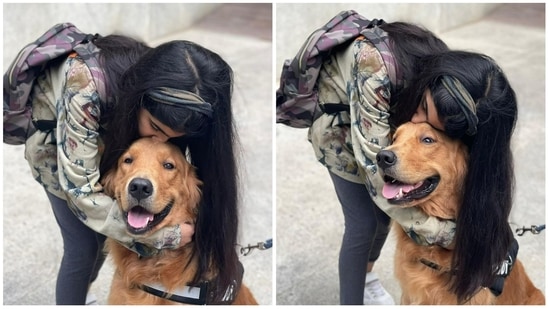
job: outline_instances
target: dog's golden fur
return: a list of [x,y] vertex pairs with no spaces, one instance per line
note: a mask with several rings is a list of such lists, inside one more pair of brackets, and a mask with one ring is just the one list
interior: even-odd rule
[[[394,202],[403,207],[417,206],[429,215],[445,219],[455,219],[459,211],[458,206],[461,202],[462,186],[467,169],[467,148],[461,141],[451,139],[427,124],[417,124],[407,123],[398,128],[394,136],[394,143],[378,155],[378,164],[383,175],[390,176],[386,180],[395,179],[402,183],[411,184],[420,184],[426,179],[439,179],[438,184],[434,190],[425,196],[418,194],[417,198],[404,199],[401,192]],[[427,304],[446,305],[457,304],[457,296],[449,291],[451,277],[452,251],[438,246],[422,246],[415,243],[403,230],[399,225],[395,224],[393,229],[396,234],[395,274],[400,283],[402,291],[401,304]],[[521,262],[517,259],[510,274],[505,280],[503,292],[496,298],[488,288],[482,288],[466,304],[545,304],[545,298],[541,291],[535,287],[527,275]],[[420,262],[421,258],[437,264],[443,269],[436,270]]]
[[[165,226],[170,226],[195,223],[200,199],[199,181],[192,166],[188,163],[179,149],[172,144],[156,142],[149,138],[142,138],[131,145],[129,149],[121,156],[116,167],[104,177],[103,182],[106,193],[116,198],[127,223],[127,214],[136,203],[149,212],[158,216],[171,204],[171,208],[164,219],[127,224],[129,233],[151,234]],[[152,257],[141,257],[118,243],[108,239],[108,249],[115,266],[115,270],[108,302],[114,304],[156,305],[163,304],[179,304],[163,298],[157,297],[142,290],[138,286],[142,284],[160,283],[169,291],[185,286],[194,279],[198,266],[198,256],[194,251],[194,242],[173,250],[167,249]],[[258,304],[250,291],[243,283],[232,304]],[[136,186],[140,185],[139,181],[148,183],[145,195],[138,201],[135,197]],[[148,224],[140,229],[140,224]]]

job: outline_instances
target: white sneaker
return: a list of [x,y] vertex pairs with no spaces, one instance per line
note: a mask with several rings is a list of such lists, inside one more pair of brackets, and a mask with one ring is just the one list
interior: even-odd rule
[[377,275],[372,272],[367,273],[364,294],[364,305],[396,305],[392,297],[384,288],[381,284]]
[[97,301],[97,299],[95,295],[91,293],[87,294],[85,305],[99,305]]

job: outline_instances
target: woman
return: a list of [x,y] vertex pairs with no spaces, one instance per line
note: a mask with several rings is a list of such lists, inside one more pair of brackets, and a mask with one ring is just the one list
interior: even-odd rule
[[514,176],[512,154],[510,146],[512,136],[517,118],[517,105],[515,93],[505,75],[496,63],[490,57],[480,54],[458,51],[452,51],[422,58],[420,64],[423,69],[409,89],[409,101],[395,106],[398,116],[393,118],[395,126],[411,118],[412,122],[428,122],[436,128],[444,131],[448,136],[463,140],[468,147],[469,155],[468,172],[463,190],[464,194],[457,220],[457,228],[456,232],[453,265],[455,269],[467,269],[467,275],[460,271],[452,279],[452,289],[457,295],[460,302],[465,301],[482,287],[491,287],[513,241],[513,235],[508,222],[514,193]]
[[[95,39],[94,43],[101,49],[100,60],[105,76],[105,81],[92,80],[88,67],[76,56],[70,56],[59,65],[49,68],[34,88],[33,115],[37,119],[55,119],[58,125],[52,133],[38,131],[27,140],[25,155],[36,179],[44,186],[63,236],[64,254],[57,281],[56,304],[84,304],[89,286],[95,279],[104,260],[102,250],[105,236],[114,238],[138,254],[145,256],[157,253],[159,249],[175,248],[191,242],[194,236],[202,262],[196,280],[211,266],[215,269],[224,269],[219,278],[220,287],[226,287],[235,275],[231,270],[236,269],[237,257],[234,248],[237,230],[237,197],[235,155],[232,148],[235,138],[231,109],[232,71],[228,64],[216,54],[196,44],[186,41],[172,41],[153,48],[127,37],[112,35]],[[104,173],[113,167],[121,153],[136,139],[144,135],[163,141],[170,140],[186,152],[204,184],[202,188],[203,195],[196,227],[183,223],[179,225],[162,229],[147,239],[126,233],[116,202],[104,194],[99,181]],[[109,100],[101,102],[97,90],[105,86]],[[221,239],[212,235],[225,235]]]
[[449,245],[453,225],[452,221],[442,221],[428,217],[417,209],[399,209],[376,197],[381,187],[375,188],[371,179],[376,170],[375,155],[385,146],[389,145],[390,131],[390,108],[399,102],[408,84],[420,71],[419,60],[425,56],[447,51],[447,46],[432,33],[418,26],[402,22],[384,23],[369,30],[381,38],[389,37],[389,43],[382,52],[376,45],[364,37],[359,37],[344,49],[336,52],[322,65],[319,75],[318,92],[320,104],[339,102],[350,105],[350,112],[324,113],[318,116],[309,130],[309,138],[319,161],[327,167],[343,210],[345,227],[339,260],[340,304],[394,304],[394,300],[385,290],[372,270],[388,234],[390,220],[389,216],[416,233],[418,240],[426,244]]

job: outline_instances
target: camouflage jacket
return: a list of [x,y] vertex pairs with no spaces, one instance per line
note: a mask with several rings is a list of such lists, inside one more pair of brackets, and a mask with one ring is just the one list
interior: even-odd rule
[[423,244],[438,244],[445,247],[451,246],[456,223],[448,220],[443,221],[427,215],[416,208],[402,208],[391,205],[380,195],[384,183],[377,170],[375,155],[390,143],[389,106],[392,87],[400,85],[394,60],[388,51],[380,51],[367,39],[360,37],[346,49],[335,53],[323,64],[319,73],[318,92],[320,105],[327,103],[342,103],[350,106],[350,112],[341,112],[333,114],[323,113],[315,120],[309,130],[309,138],[318,160],[333,173],[349,181],[365,184],[374,202],[392,218],[397,221],[416,242]]
[[25,146],[25,157],[29,164],[34,178],[49,192],[64,200],[79,219],[93,230],[119,241],[127,247],[143,255],[149,255],[161,248],[172,248],[178,245],[181,237],[179,226],[166,228],[145,239],[130,235],[126,231],[125,223],[116,201],[104,194],[100,182],[99,164],[102,151],[102,140],[99,134],[100,102],[96,84],[89,69],[78,56],[70,56],[59,65],[48,68],[38,79],[32,91],[32,110],[34,119],[45,120],[57,120],[56,129],[48,132],[37,131],[27,139]]

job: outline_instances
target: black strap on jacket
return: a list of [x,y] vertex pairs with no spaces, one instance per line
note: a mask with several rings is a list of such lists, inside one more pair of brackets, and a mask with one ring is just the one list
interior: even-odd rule
[[350,105],[345,104],[341,103],[322,103],[324,104],[319,104],[320,109],[325,113],[328,114],[333,115],[344,111],[349,113],[350,111]]
[[32,122],[35,128],[43,132],[50,132],[57,127],[56,126],[57,121],[55,120],[33,120]]

